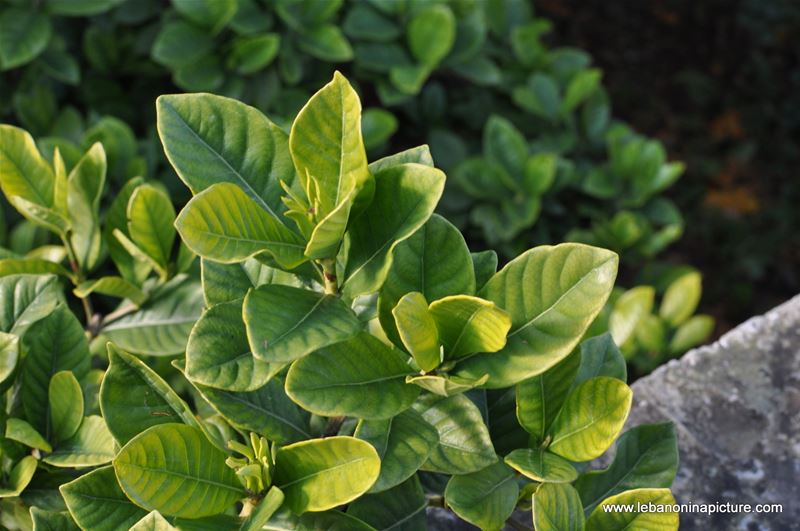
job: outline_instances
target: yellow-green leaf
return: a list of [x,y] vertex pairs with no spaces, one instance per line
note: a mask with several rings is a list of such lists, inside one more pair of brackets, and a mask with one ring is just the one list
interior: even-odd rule
[[679,527],[679,514],[675,512],[638,512],[634,509],[633,511],[615,511],[609,510],[609,506],[613,505],[617,507],[623,505],[635,508],[638,504],[647,505],[651,503],[663,506],[676,504],[675,500],[669,489],[663,488],[644,488],[627,491],[610,497],[603,501],[590,515],[586,522],[586,529],[601,529],[605,531],[620,531],[634,529],[645,529],[649,531],[677,531]]
[[415,291],[407,294],[400,299],[392,311],[397,331],[404,346],[425,373],[433,370],[442,362],[442,350],[439,338],[439,334],[436,323],[428,307],[428,303],[423,294]]
[[455,295],[436,300],[430,304],[430,312],[436,323],[444,350],[445,360],[455,360],[477,352],[489,353],[498,351],[505,346],[507,333],[511,327],[511,319],[509,314],[491,302],[477,297],[465,295]]

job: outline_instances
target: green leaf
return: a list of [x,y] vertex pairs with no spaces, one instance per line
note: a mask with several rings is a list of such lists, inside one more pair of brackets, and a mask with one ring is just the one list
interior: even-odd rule
[[505,457],[505,463],[523,475],[535,481],[542,483],[570,483],[578,477],[578,473],[568,461],[554,454],[541,449],[522,448],[513,451]]
[[497,253],[491,249],[485,251],[470,253],[473,264],[474,273],[476,280],[476,290],[481,290],[486,283],[497,271],[498,260]]
[[115,320],[103,326],[101,333],[118,346],[126,351],[139,354],[160,356],[178,354],[185,351],[190,331],[200,315],[203,305],[202,292],[198,283],[181,277],[176,277],[137,311]]
[[396,330],[404,346],[424,372],[433,371],[442,361],[442,348],[440,344],[439,332],[433,316],[429,310],[427,300],[420,292],[410,292],[402,297],[392,311],[395,321]]
[[19,358],[19,339],[17,335],[0,332],[0,384],[2,384],[14,374]]
[[201,275],[206,306],[212,306],[216,304],[244,298],[250,289],[266,284],[292,285],[298,287],[303,285],[295,275],[264,265],[256,259],[251,259],[235,264],[221,264],[205,259],[201,259]]
[[38,463],[36,458],[32,456],[27,456],[23,458],[13,467],[8,475],[8,479],[6,485],[0,485],[0,499],[5,498],[11,498],[16,497],[23,492],[30,482],[37,468]]
[[652,312],[655,294],[654,288],[647,286],[639,286],[625,292],[615,302],[609,320],[609,331],[617,345],[625,345],[633,336],[640,323]]
[[365,3],[366,4],[357,4],[348,10],[347,14],[342,24],[344,32],[349,36],[358,40],[367,40],[381,42],[391,42],[401,35],[400,29],[391,19],[386,17]]
[[99,393],[99,405],[109,430],[117,441],[123,446],[134,436],[152,426],[179,421],[192,426],[199,426],[188,406],[169,386],[159,375],[139,359],[109,343],[108,348],[109,367],[104,376]]
[[169,22],[161,26],[160,30],[154,41],[151,54],[156,62],[173,69],[188,65],[200,59],[213,50],[214,42],[210,35],[195,25],[180,20],[173,22]]
[[421,164],[426,166],[433,167],[434,163],[428,145],[421,145],[382,158],[369,164],[368,167],[371,173],[375,174],[389,167],[409,163],[414,163]]
[[175,220],[175,213],[169,196],[161,189],[151,185],[142,185],[135,189],[129,200],[127,211],[128,226],[131,239],[149,256],[159,265],[162,271],[166,271],[172,253],[172,249],[176,233],[173,224]]
[[272,516],[282,505],[285,497],[282,491],[276,487],[271,487],[267,493],[242,524],[238,531],[260,531]]
[[534,441],[540,444],[544,441],[548,429],[558,414],[574,382],[580,363],[580,356],[575,352],[544,373],[519,383],[516,387],[517,417],[521,426],[532,435]]
[[15,418],[10,418],[6,421],[5,434],[5,438],[21,443],[31,448],[35,448],[47,452],[51,452],[52,448],[45,438],[32,426],[27,422],[23,420]]
[[9,201],[23,216],[35,224],[45,228],[61,236],[67,233],[71,225],[69,221],[56,211],[27,200],[20,196],[11,196]]
[[505,387],[544,372],[570,353],[604,305],[612,289],[619,259],[614,252],[580,244],[563,244],[555,246],[543,246],[532,249],[513,260],[491,278],[478,295],[495,303],[511,315],[512,326],[506,347],[497,353],[478,354],[459,363],[457,375],[467,378],[476,378],[488,373],[490,377],[487,386],[493,388]]
[[249,343],[253,353],[258,358],[269,363],[288,362],[303,357],[317,350],[352,337],[360,330],[361,324],[351,309],[338,297],[295,287],[276,285],[265,285],[249,292],[244,301],[244,317]]
[[445,397],[457,395],[480,386],[484,384],[488,379],[488,374],[477,380],[468,380],[455,376],[425,375],[419,376],[406,376],[406,382],[416,385],[432,393]]
[[501,166],[510,175],[516,179],[521,178],[528,158],[529,149],[526,139],[518,129],[507,119],[497,115],[491,115],[484,129],[483,141],[486,157],[491,161]]
[[110,256],[114,262],[122,277],[131,282],[138,283],[142,282],[151,268],[149,264],[135,259],[124,247],[114,235],[114,231],[118,230],[130,239],[130,235],[128,231],[127,212],[129,201],[135,189],[145,181],[140,177],[135,177],[126,182],[118,192],[107,211],[103,228],[103,236]]
[[186,349],[186,375],[191,381],[215,388],[231,391],[250,391],[260,388],[281,368],[283,364],[272,364],[259,360],[252,355],[247,339],[245,325],[242,319],[242,300],[217,305],[206,310],[191,331]]
[[535,531],[549,531],[553,530],[564,531],[582,531],[586,529],[606,529],[602,527],[585,527],[585,517],[579,496],[571,485],[562,483],[543,483],[537,489],[532,498],[533,512],[533,523]]
[[479,352],[496,352],[505,346],[507,333],[511,327],[511,318],[505,311],[499,308],[492,302],[468,295],[453,295],[431,302],[430,312],[438,328],[440,339],[444,347],[444,359],[449,360],[458,359]]
[[669,488],[677,472],[679,458],[676,432],[673,423],[663,423],[637,426],[624,433],[617,441],[614,460],[607,469],[589,471],[581,476],[575,484],[587,513],[591,513],[597,505],[610,496],[616,495],[628,490],[640,488]]
[[23,338],[24,351],[27,352],[21,371],[22,385],[25,390],[21,397],[24,410],[27,418],[36,429],[44,434],[46,438],[50,438],[50,414],[48,395],[51,378],[60,371],[72,371],[78,380],[84,379],[90,368],[90,356],[88,342],[82,326],[74,315],[64,306],[59,306],[46,317],[32,325]]
[[329,62],[344,62],[352,60],[353,56],[353,51],[347,39],[338,26],[331,24],[324,24],[302,34],[298,41],[298,46],[301,50],[322,61]]
[[80,529],[75,523],[71,516],[68,512],[59,512],[40,509],[39,507],[34,506],[30,508],[30,513],[33,524],[33,528],[37,531],[79,531]]
[[696,315],[681,324],[675,332],[669,344],[669,352],[674,355],[678,355],[706,341],[713,331],[715,322],[713,317],[706,315]]
[[362,116],[361,125],[365,146],[368,150],[380,147],[394,134],[398,127],[398,122],[396,117],[390,112],[380,108],[372,108],[365,110]]
[[335,256],[344,234],[345,223],[336,224],[337,231],[327,232],[322,230],[331,223],[322,221],[339,208],[345,221],[348,217],[353,195],[363,189],[366,196],[364,200],[369,201],[373,188],[373,179],[367,167],[367,160],[361,132],[361,105],[358,96],[348,82],[340,73],[336,72],[332,81],[317,92],[300,111],[292,126],[289,141],[292,158],[318,223],[305,252],[310,258],[326,258]]
[[285,393],[282,379],[275,377],[257,390],[248,392],[234,392],[216,389],[195,383],[202,396],[236,429],[257,433],[279,444],[286,444],[310,438],[309,415],[294,404]]
[[549,190],[555,180],[558,168],[558,160],[557,156],[551,153],[539,153],[528,158],[525,163],[523,187],[525,191],[529,194],[538,196],[543,194]]
[[376,450],[381,460],[381,468],[379,477],[368,491],[372,493],[385,491],[402,483],[415,474],[428,458],[439,442],[439,433],[419,413],[411,408],[387,420],[362,420],[358,423],[354,436],[371,444]]
[[284,192],[280,185],[281,181],[291,186],[295,180],[295,170],[288,148],[288,135],[256,109],[235,100],[208,94],[161,95],[156,102],[158,114],[158,131],[168,159],[183,182],[196,194],[217,183],[227,182],[237,184],[262,208],[268,212],[280,223],[284,223],[281,214],[286,210],[281,200]]
[[196,24],[211,31],[211,33],[218,33],[233,18],[237,10],[237,0],[172,0],[173,7],[182,15]]
[[12,7],[3,10],[0,14],[0,69],[7,70],[21,66],[31,61],[44,51],[50,39],[52,30],[49,16],[37,9],[16,8]]
[[541,73],[535,73],[528,80],[527,84],[523,87],[518,87],[513,90],[513,99],[516,104],[533,113],[553,121],[557,117],[561,106],[561,98],[559,92],[558,86],[551,76]]
[[67,278],[72,278],[72,274],[61,265],[54,262],[42,259],[24,258],[26,259],[9,258],[4,259],[0,259],[0,277],[18,274],[32,274],[36,275],[49,274],[55,274],[63,276]]
[[276,465],[274,479],[274,484],[284,492],[286,505],[296,514],[311,511],[323,511],[353,501],[367,491],[378,477],[381,463],[377,453],[371,445],[361,440],[350,437],[331,437],[323,439],[314,439],[279,448],[275,457]]
[[607,376],[627,382],[627,367],[623,356],[609,333],[582,341],[580,347],[580,365],[573,386],[577,385],[596,376]]
[[239,262],[266,251],[282,266],[291,269],[305,261],[303,253],[304,245],[299,235],[291,231],[267,211],[262,208],[239,187],[230,183],[214,184],[194,197],[179,214],[175,224],[185,244],[194,252],[202,257],[224,263]]
[[100,14],[109,10],[123,3],[126,0],[48,0],[47,4],[47,8],[49,12],[56,15],[69,16],[88,16]]
[[519,488],[516,482],[514,471],[502,462],[498,462],[471,474],[453,476],[448,483],[444,494],[447,505],[461,518],[479,527],[483,530],[492,531],[501,529],[514,510],[519,492]]
[[421,292],[429,302],[450,295],[465,294],[470,295],[475,293],[475,276],[472,269],[469,250],[463,236],[457,228],[440,215],[434,214],[418,231],[395,247],[391,266],[379,294],[378,308],[381,325],[387,336],[398,346],[402,345],[395,323],[393,310],[404,295],[411,292]]
[[37,321],[51,314],[56,307],[63,302],[62,292],[56,277],[51,275],[14,275],[0,278],[0,331],[14,334],[21,337],[30,326]]
[[181,424],[161,424],[150,428],[130,440],[119,452],[113,462],[115,473],[125,494],[138,505],[148,510],[157,510],[165,515],[192,518],[197,518],[221,513],[245,496],[245,492],[232,469],[225,464],[226,455],[212,444],[199,429]]
[[86,298],[92,293],[96,293],[124,299],[128,299],[137,306],[141,306],[147,300],[147,295],[135,285],[122,277],[110,276],[106,276],[98,279],[86,281],[78,285],[73,291],[76,296],[82,298]]
[[356,518],[334,509],[322,512],[307,512],[298,517],[294,515],[285,504],[269,521],[265,529],[273,531],[318,530],[375,531],[373,527]]
[[431,68],[435,66],[445,58],[452,48],[455,41],[456,31],[456,20],[450,8],[445,5],[437,4],[418,10],[407,26],[407,37],[410,50],[418,62]]
[[579,72],[574,76],[567,87],[563,101],[561,103],[561,108],[563,112],[570,112],[590,97],[598,88],[600,84],[602,73],[599,69],[587,69]]
[[601,455],[613,442],[621,430],[630,410],[632,398],[632,391],[625,383],[613,378],[602,376],[584,382],[570,392],[550,429],[551,440],[549,450],[572,461],[588,461]]
[[157,511],[152,511],[140,520],[133,526],[131,527],[129,531],[177,531],[177,529],[173,526]]
[[677,327],[683,323],[694,313],[700,300],[702,279],[701,275],[696,272],[691,272],[680,277],[669,285],[665,293],[659,311],[659,315],[670,324]]
[[100,259],[102,248],[102,241],[100,231],[99,210],[99,204],[106,176],[106,155],[101,143],[95,143],[78,162],[69,174],[67,182],[67,209],[72,228],[70,235],[70,241],[79,264],[86,270],[90,270],[94,268]]
[[272,62],[279,52],[281,37],[279,33],[267,33],[265,34],[238,38],[233,42],[231,50],[227,58],[227,66],[240,74],[246,75],[255,73],[265,68]]
[[440,441],[423,467],[424,470],[453,474],[466,474],[478,471],[497,461],[489,433],[479,409],[465,395],[458,395],[446,398],[430,394],[423,394],[414,405],[414,409],[421,414],[425,421],[434,426],[439,434]]
[[418,477],[414,476],[404,482],[388,490],[375,494],[368,494],[351,503],[347,509],[347,514],[358,518],[377,530],[408,531],[414,531],[426,528],[426,510],[428,502]]
[[286,391],[290,398],[307,410],[319,415],[330,416],[343,415],[369,419],[387,419],[408,408],[419,394],[419,388],[405,384],[404,378],[412,372],[402,354],[368,333],[364,332],[348,340],[325,347],[295,362],[289,370],[286,381]]
[[[54,180],[54,174],[52,169],[45,159],[41,156],[31,135],[22,129],[7,125],[0,125],[0,173],[3,177],[0,187],[10,202],[13,197],[18,197],[42,207],[49,207],[53,206]],[[6,10],[0,18],[0,24],[12,13],[17,10]],[[11,35],[7,33],[0,30],[0,42]],[[13,24],[16,28],[20,27],[20,21],[15,20]],[[24,18],[29,16],[26,11]]]
[[84,418],[77,432],[70,438],[58,444],[52,453],[45,457],[44,462],[57,467],[66,467],[70,468],[98,466],[110,462],[115,455],[114,441],[102,417],[92,415]]
[[56,444],[73,436],[78,430],[83,420],[84,412],[84,400],[82,388],[72,372],[68,371],[60,371],[52,376],[49,385],[48,397],[49,401],[51,429],[51,437]]
[[375,194],[372,203],[352,224],[348,231],[345,242],[347,258],[344,274],[343,292],[350,297],[378,290],[383,282],[391,264],[391,254],[396,245],[410,236],[429,219],[443,191],[445,175],[439,170],[418,164],[411,163],[388,167],[375,175]]
[[586,529],[601,529],[605,531],[622,531],[628,529],[645,529],[655,531],[677,531],[679,527],[679,514],[675,512],[615,512],[603,508],[612,505],[629,505],[635,508],[639,504],[646,506],[651,503],[658,505],[675,505],[675,500],[668,488],[664,488],[642,489],[630,490],[608,498],[592,512],[586,522]]
[[61,485],[59,489],[70,513],[77,524],[83,529],[90,529],[100,531],[114,531],[120,529],[128,529],[148,513],[129,500],[119,485],[112,466],[106,466],[92,471],[68,483]]

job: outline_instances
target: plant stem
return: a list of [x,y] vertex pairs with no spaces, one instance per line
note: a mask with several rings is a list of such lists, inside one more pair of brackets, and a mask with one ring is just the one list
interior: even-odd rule
[[335,416],[329,418],[326,426],[323,433],[323,437],[328,437],[337,435],[341,427],[345,420],[345,416]]
[[[88,294],[84,297],[79,297],[81,301],[85,315],[86,325],[86,330],[91,339],[97,334],[101,320],[96,316]],[[75,276],[74,281],[75,286],[80,285],[84,280],[84,275],[79,264],[73,248],[67,237],[64,234],[61,239],[67,252],[69,264]]]
[[336,263],[335,259],[329,258],[318,261],[323,269],[323,276],[325,292],[327,294],[333,294],[335,295],[339,293],[336,272]]
[[428,506],[433,507],[446,508],[443,496],[439,495],[431,494],[426,495]]

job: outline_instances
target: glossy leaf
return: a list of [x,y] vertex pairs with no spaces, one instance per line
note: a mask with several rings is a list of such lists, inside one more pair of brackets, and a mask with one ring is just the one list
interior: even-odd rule
[[61,265],[57,263],[47,260],[27,258],[24,259],[10,258],[0,259],[0,277],[18,274],[32,274],[36,275],[49,274],[53,274],[60,275],[67,278],[72,278],[72,274]]
[[388,490],[378,493],[365,495],[350,504],[347,509],[347,514],[353,516],[370,525],[377,530],[414,531],[426,528],[426,510],[428,502],[418,478],[415,476]]
[[26,416],[33,426],[48,438],[50,437],[50,415],[48,395],[51,378],[60,371],[72,371],[79,381],[86,376],[90,367],[90,356],[88,343],[83,328],[74,315],[64,306],[60,306],[48,316],[32,325],[23,338],[24,349],[27,353],[21,371],[22,385],[25,390],[21,397]]
[[295,362],[290,368],[286,381],[286,393],[297,403],[312,413],[328,416],[343,415],[369,419],[382,419],[389,418],[408,408],[419,394],[419,388],[405,384],[405,376],[412,373],[402,354],[369,334],[361,333],[353,338],[324,348]]
[[477,352],[491,353],[502,349],[506,342],[506,336],[511,326],[511,317],[493,303],[476,297],[464,295],[444,297],[431,303],[430,310],[438,328],[441,341],[444,347],[444,357],[448,360],[458,359]]
[[354,436],[371,444],[376,450],[381,460],[381,468],[379,477],[368,491],[372,493],[381,492],[399,485],[413,475],[426,461],[439,442],[439,433],[419,413],[411,408],[387,420],[361,420],[357,426]]
[[402,344],[395,325],[392,311],[404,295],[411,292],[421,292],[429,302],[450,295],[464,294],[470,295],[475,293],[475,275],[472,270],[469,250],[463,237],[457,228],[441,216],[434,214],[418,231],[395,247],[392,263],[379,295],[379,316],[382,327],[390,339],[400,347]]
[[133,526],[131,527],[129,531],[177,531],[177,529],[173,526],[157,511],[152,511],[140,520]]
[[169,197],[163,190],[151,185],[143,185],[135,189],[130,198],[127,209],[128,229],[132,240],[165,271],[169,262],[176,233],[173,224],[175,220],[175,212]]
[[511,315],[512,326],[506,347],[498,353],[479,354],[461,362],[456,373],[461,376],[475,378],[487,373],[491,376],[486,385],[493,388],[508,386],[543,372],[569,354],[602,308],[611,291],[616,274],[618,258],[613,252],[580,244],[563,244],[556,246],[543,246],[532,249],[513,260],[492,278],[480,292],[480,296],[495,303]]
[[179,214],[175,224],[183,240],[190,249],[201,257],[224,263],[239,262],[263,252],[268,252],[282,267],[293,268],[305,261],[303,250],[304,246],[300,237],[278,221],[276,217],[262,208],[239,187],[230,183],[214,184],[194,197]]
[[280,198],[284,195],[280,182],[290,185],[295,181],[295,170],[288,148],[288,135],[254,108],[229,98],[208,94],[161,95],[156,102],[159,134],[167,157],[184,183],[196,194],[217,183],[232,183],[238,185],[251,199],[280,223],[284,223],[281,214],[286,210]]
[[32,456],[26,456],[14,465],[9,474],[5,484],[0,484],[0,499],[17,497],[23,492],[30,482],[37,468],[37,459]]
[[26,64],[35,58],[45,50],[50,39],[52,30],[50,19],[46,14],[39,10],[10,7],[0,12],[0,69],[7,70]]
[[660,316],[673,326],[678,326],[687,320],[695,311],[701,295],[701,275],[695,271],[682,276],[673,282],[667,289],[664,295],[659,311]]
[[513,451],[504,458],[506,464],[528,478],[541,483],[571,483],[578,477],[578,473],[568,461],[554,454],[541,449],[522,448]]
[[498,259],[497,253],[492,250],[487,250],[471,254],[476,282],[476,290],[481,290],[486,283],[497,271]]
[[675,332],[669,343],[669,352],[675,355],[679,355],[692,348],[705,342],[714,330],[714,318],[708,315],[696,315],[681,324]]
[[519,383],[516,388],[517,417],[521,426],[530,433],[536,442],[540,443],[544,441],[548,429],[558,414],[572,386],[580,364],[580,357],[577,352],[572,354],[544,373]]
[[50,314],[63,300],[62,292],[56,277],[51,275],[12,275],[0,278],[0,331],[22,336],[32,324]]
[[652,488],[654,489],[640,489],[630,490],[608,498],[592,512],[586,521],[587,529],[601,529],[611,531],[621,531],[627,529],[645,529],[655,531],[676,531],[679,526],[679,513],[671,512],[616,512],[604,510],[604,506],[613,505],[631,505],[635,507],[637,503],[647,506],[651,503],[659,505],[674,505],[676,502],[669,489]]
[[549,450],[572,461],[588,461],[601,455],[612,443],[621,430],[630,410],[632,398],[632,391],[626,384],[617,379],[600,376],[587,381],[576,387],[567,397],[559,414],[550,428],[551,440]]
[[102,329],[102,334],[122,349],[139,354],[162,356],[178,354],[184,352],[190,331],[200,315],[203,305],[202,293],[198,283],[184,279],[176,278],[159,293],[154,296],[137,311],[105,324]]
[[455,17],[448,6],[435,4],[420,10],[416,13],[407,26],[407,37],[410,50],[418,62],[430,67],[437,65],[450,51],[455,41],[456,27]]
[[389,167],[409,163],[414,163],[421,164],[426,166],[433,167],[434,163],[428,145],[422,145],[393,154],[386,156],[370,163],[368,167],[371,173],[375,174]]
[[436,428],[440,438],[439,444],[434,450],[422,469],[451,474],[466,474],[478,471],[497,461],[488,430],[485,425],[480,411],[465,395],[458,395],[446,398],[424,393],[415,404],[414,409],[421,414],[424,420]]
[[283,383],[277,376],[258,389],[250,392],[233,392],[195,384],[202,395],[232,426],[240,430],[258,433],[279,444],[286,444],[310,438],[309,415],[294,404],[285,393]]
[[67,467],[71,468],[96,466],[108,463],[115,457],[114,441],[102,417],[92,415],[84,418],[78,430],[72,437],[59,443],[50,455],[44,458],[44,462],[57,467]]
[[614,460],[609,467],[601,470],[592,470],[581,476],[575,484],[587,513],[591,512],[601,502],[608,497],[619,494],[627,490],[642,488],[668,488],[672,483],[678,469],[678,448],[675,427],[669,423],[636,426],[625,433],[617,440]]
[[10,418],[6,421],[5,430],[5,438],[21,443],[28,447],[38,449],[47,452],[51,452],[52,448],[46,439],[32,426],[27,422],[23,420],[15,418]]
[[[563,483],[544,483],[539,486],[533,496],[533,523],[535,531],[548,531],[556,529],[560,531],[583,531],[586,524],[582,505],[576,491],[571,485]],[[586,529],[606,529],[601,527],[586,527]]]
[[304,289],[279,285],[265,285],[249,292],[244,301],[244,319],[247,330],[247,335],[253,354],[261,360],[272,363],[292,361],[305,356],[317,350],[352,337],[359,331],[361,325],[354,313],[340,298]]
[[130,239],[130,234],[128,230],[127,209],[130,198],[136,188],[145,181],[140,177],[134,177],[126,182],[118,191],[113,201],[106,211],[103,227],[103,236],[109,255],[117,267],[122,277],[129,281],[136,283],[140,282],[150,270],[150,264],[135,259],[124,247],[114,235],[114,231],[120,231]]
[[104,376],[99,393],[99,404],[109,430],[122,446],[139,433],[152,426],[167,423],[182,422],[188,425],[197,426],[197,421],[187,405],[169,386],[159,375],[139,359],[109,344],[108,349],[109,367]]
[[443,191],[445,176],[441,171],[427,166],[411,163],[385,168],[375,175],[375,194],[372,202],[364,212],[353,221],[346,238],[347,260],[344,272],[343,292],[351,297],[378,290],[383,282],[391,264],[391,254],[397,244],[410,236],[429,219]]
[[72,372],[68,371],[62,371],[53,375],[50,381],[48,394],[51,429],[51,437],[55,443],[69,439],[77,432],[83,420],[84,412],[84,400],[82,388]]
[[585,340],[580,346],[580,365],[573,386],[597,376],[606,376],[619,379],[623,382],[627,381],[627,369],[625,360],[610,334],[606,334]]
[[71,516],[68,512],[60,512],[43,510],[38,507],[34,506],[30,508],[30,513],[33,524],[33,528],[37,531],[79,531],[80,529],[75,523]]
[[[13,197],[18,197],[42,207],[49,207],[53,206],[54,178],[53,170],[39,152],[33,139],[29,133],[20,128],[8,125],[0,125],[0,173],[3,177],[0,187],[9,200]],[[4,12],[1,20],[7,19],[14,10],[9,10]]]
[[325,439],[313,439],[280,448],[275,456],[276,464],[274,484],[284,492],[286,505],[295,513],[300,514],[307,511],[323,511],[349,502],[359,497],[369,489],[378,477],[381,463],[377,453],[371,445],[361,440],[350,437],[330,437]]
[[135,285],[121,277],[110,276],[106,276],[98,279],[84,282],[78,285],[74,290],[74,294],[82,299],[93,293],[112,296],[123,299],[128,299],[137,306],[141,306],[146,301],[147,295]]
[[442,348],[440,344],[439,332],[433,315],[429,310],[428,303],[423,295],[418,292],[410,292],[401,298],[392,311],[397,332],[404,346],[424,372],[433,371],[442,361]]
[[77,524],[83,529],[90,529],[100,531],[114,531],[118,529],[127,529],[146,515],[146,511],[129,500],[119,485],[112,466],[106,466],[92,471],[68,483],[63,484],[59,489],[70,513]]
[[105,181],[107,164],[105,152],[101,143],[95,143],[83,156],[69,174],[67,182],[67,210],[71,224],[70,242],[78,262],[85,270],[90,270],[95,267],[100,259],[102,248],[99,214],[99,203]]
[[482,378],[475,380],[471,380],[449,375],[432,375],[406,376],[406,382],[416,385],[432,393],[446,397],[460,394],[485,384],[489,376],[485,374]]
[[280,367],[257,359],[251,353],[242,316],[242,300],[217,305],[204,311],[191,332],[186,349],[186,375],[192,381],[211,387],[232,391],[250,391],[262,387]]
[[515,476],[514,471],[502,462],[498,462],[471,474],[453,476],[448,483],[444,494],[447,505],[458,515],[465,520],[487,531],[500,530],[511,515],[515,507],[519,491]]
[[199,429],[181,424],[161,424],[150,428],[133,438],[122,448],[114,459],[114,469],[120,485],[128,497],[138,505],[148,510],[156,510],[168,516],[195,518],[221,513],[246,495],[235,474],[225,463],[226,455],[209,442]]
[[632,337],[642,321],[652,312],[655,294],[655,290],[649,286],[639,286],[625,292],[615,302],[609,320],[609,330],[616,344],[623,345]]
[[7,380],[14,374],[19,358],[19,339],[16,335],[0,332],[0,385]]

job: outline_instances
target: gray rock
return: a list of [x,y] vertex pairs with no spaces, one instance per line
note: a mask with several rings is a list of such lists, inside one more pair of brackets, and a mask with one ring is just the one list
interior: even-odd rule
[[695,503],[782,504],[783,513],[718,514],[714,515],[686,513],[681,515],[681,530],[718,530],[777,531],[800,530],[800,295],[764,315],[749,320],[727,334],[714,344],[690,351],[679,360],[674,360],[634,384],[634,404],[627,427],[666,420],[674,421],[678,432],[681,464],[673,488],[678,503]]

